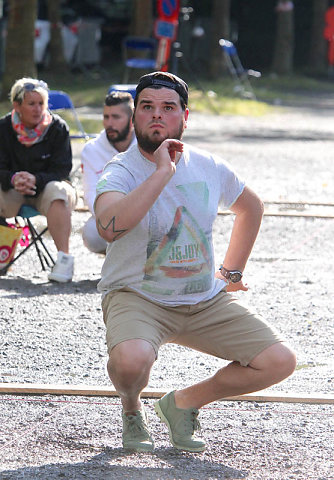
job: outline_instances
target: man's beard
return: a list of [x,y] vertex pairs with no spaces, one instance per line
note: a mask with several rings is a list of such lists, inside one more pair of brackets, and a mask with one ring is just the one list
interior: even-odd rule
[[154,136],[150,138],[148,134],[142,134],[136,126],[136,124],[134,121],[134,128],[137,139],[138,146],[145,152],[152,155],[155,151],[161,144],[165,139],[170,138],[181,140],[184,129],[183,121],[181,120],[178,130],[170,136],[161,137],[161,134],[158,138],[154,139]]
[[106,131],[107,137],[109,142],[112,144],[118,143],[123,141],[127,139],[130,129],[131,120],[130,118],[127,124],[124,128],[123,130],[119,131],[117,135],[113,138],[109,138],[108,133],[107,129]]

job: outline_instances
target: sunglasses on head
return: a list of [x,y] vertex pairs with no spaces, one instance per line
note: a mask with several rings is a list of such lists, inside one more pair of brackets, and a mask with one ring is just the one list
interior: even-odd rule
[[22,87],[18,92],[15,97],[15,99],[17,99],[23,90],[24,91],[33,91],[38,87],[48,90],[48,86],[47,83],[41,80],[38,81],[34,83],[32,82],[28,82],[24,83]]

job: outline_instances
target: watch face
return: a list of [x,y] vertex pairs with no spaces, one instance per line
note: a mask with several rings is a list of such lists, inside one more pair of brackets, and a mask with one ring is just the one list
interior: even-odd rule
[[236,283],[240,281],[242,277],[242,274],[239,272],[232,272],[231,271],[230,276],[229,280],[233,283]]

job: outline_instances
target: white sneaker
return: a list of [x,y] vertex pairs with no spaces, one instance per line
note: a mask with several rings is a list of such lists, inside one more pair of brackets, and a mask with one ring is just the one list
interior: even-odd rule
[[74,257],[61,251],[58,251],[57,260],[51,271],[48,275],[48,279],[52,281],[61,282],[63,283],[71,281],[72,279],[74,267]]

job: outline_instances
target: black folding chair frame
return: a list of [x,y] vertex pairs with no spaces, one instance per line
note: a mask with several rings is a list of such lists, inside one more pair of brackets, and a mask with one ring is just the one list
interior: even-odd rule
[[6,266],[2,271],[4,275],[12,264],[13,265],[22,255],[26,253],[28,249],[34,245],[43,271],[46,271],[46,266],[50,268],[55,265],[55,261],[46,246],[43,240],[43,235],[47,232],[48,228],[47,225],[41,232],[37,232],[29,217],[24,219],[29,229],[30,236],[29,245],[25,246]]

